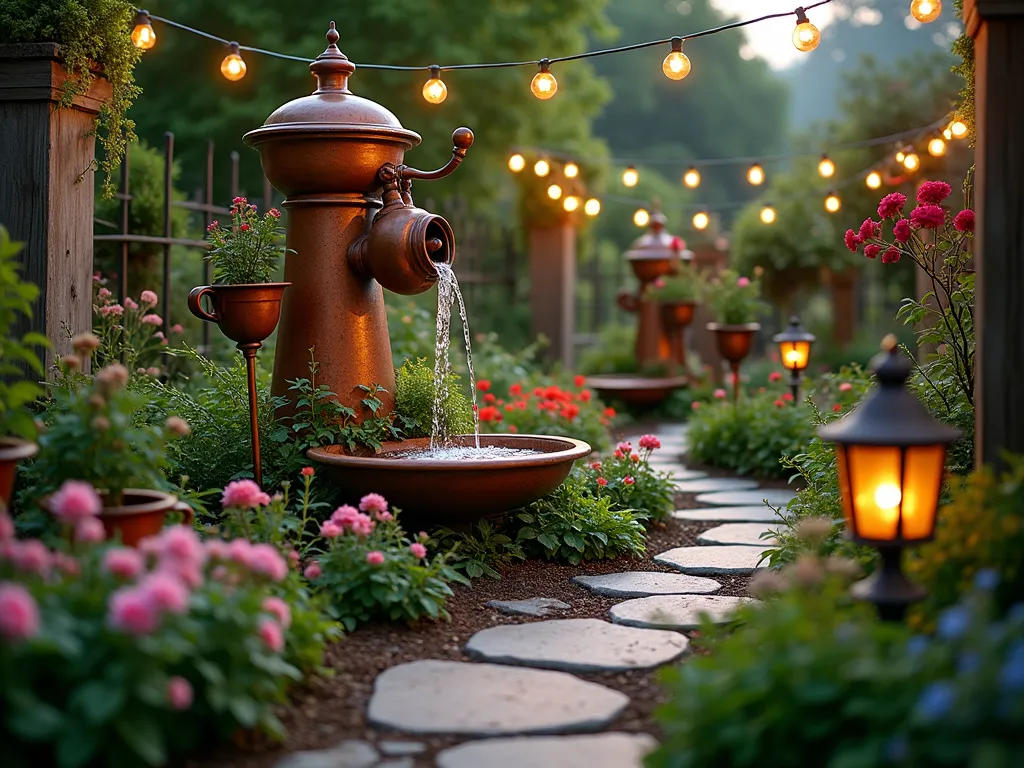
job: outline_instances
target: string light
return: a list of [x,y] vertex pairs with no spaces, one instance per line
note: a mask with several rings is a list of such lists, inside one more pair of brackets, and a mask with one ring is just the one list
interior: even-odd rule
[[865,182],[867,187],[874,190],[880,188],[882,184],[882,176],[878,171],[872,170],[866,175]]
[[573,212],[578,209],[580,202],[579,198],[574,195],[568,195],[563,201],[563,207],[566,212]]
[[940,0],[912,0],[910,7],[910,13],[916,20],[922,23],[927,23],[933,21],[938,18],[941,13],[942,5]]
[[912,148],[908,148],[909,151],[905,151],[903,160],[901,162],[908,171],[916,171],[920,166],[920,159],[916,152]]
[[710,222],[710,217],[706,211],[699,211],[692,217],[692,222],[694,229],[701,231],[707,228]]
[[558,85],[556,79],[550,72],[550,64],[549,60],[545,58],[539,62],[539,70],[531,82],[531,89],[533,93],[538,99],[547,100],[553,97],[557,91]]
[[951,127],[952,123],[944,128],[942,134],[945,140],[949,141],[953,139],[952,131]]
[[593,217],[598,215],[601,210],[601,204],[599,199],[592,198],[587,200],[584,206],[584,212],[589,216]]
[[968,135],[968,128],[966,124],[958,118],[951,122],[948,128],[953,139],[962,139]]
[[834,163],[827,155],[823,155],[818,165],[818,171],[820,176],[824,178],[831,178],[835,173],[836,168]]
[[841,200],[835,191],[830,191],[825,200],[824,207],[830,213],[835,213],[841,209]]
[[901,149],[896,153],[895,158],[897,162],[902,164],[906,156],[905,151]]
[[935,157],[939,157],[945,155],[946,151],[946,143],[944,139],[940,137],[933,137],[928,144],[928,150],[929,154]]
[[148,11],[144,10],[138,10],[135,17],[133,30],[131,34],[131,41],[138,48],[142,50],[150,50],[156,45],[156,35],[153,29]]
[[566,178],[576,178],[579,174],[579,167],[576,163],[572,162],[568,162],[563,169],[563,173]]
[[621,179],[624,186],[631,188],[636,186],[639,180],[639,174],[635,167],[629,166],[623,173]]
[[701,180],[701,176],[695,167],[691,166],[686,172],[683,177],[683,182],[685,186],[692,189],[699,187]]
[[537,177],[546,177],[549,173],[551,169],[550,164],[548,161],[542,158],[536,161],[534,165],[534,172]]
[[247,66],[240,54],[240,48],[238,42],[231,42],[229,45],[230,52],[223,60],[220,67],[220,71],[225,78],[231,81],[237,81],[242,79],[245,75],[247,71]]
[[765,173],[761,165],[755,162],[748,170],[747,175],[747,179],[750,184],[756,186],[761,185],[765,179]]
[[795,12],[796,14],[796,27],[792,34],[792,41],[794,46],[801,52],[810,52],[817,48],[820,42],[821,34],[819,30],[814,24],[810,22],[803,8],[797,8]]
[[558,200],[562,195],[562,189],[560,185],[556,184],[551,184],[547,189],[547,193],[548,197],[552,200]]
[[513,153],[508,160],[508,166],[511,171],[515,173],[521,172],[525,167],[526,162],[524,156],[519,153]]
[[691,63],[688,57],[682,51],[682,37],[673,37],[671,41],[672,50],[666,57],[663,62],[662,68],[664,73],[669,79],[676,80],[682,80],[691,72]]
[[436,65],[432,65],[430,69],[430,77],[425,83],[422,89],[423,98],[429,103],[434,104],[439,104],[446,100],[448,91],[447,87],[440,77],[440,68]]
[[771,224],[775,222],[776,218],[776,210],[769,204],[765,204],[760,212],[760,220],[765,224]]
[[633,216],[633,223],[638,227],[642,228],[648,225],[650,218],[649,212],[645,209],[641,208],[636,210]]

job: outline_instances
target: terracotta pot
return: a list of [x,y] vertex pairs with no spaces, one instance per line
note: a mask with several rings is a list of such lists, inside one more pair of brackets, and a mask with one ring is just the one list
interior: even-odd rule
[[36,455],[38,451],[38,444],[16,438],[0,438],[0,500],[9,510],[17,466],[20,461],[30,458]]
[[640,255],[628,257],[629,263],[637,279],[644,284],[652,282],[658,278],[672,273],[675,260],[668,256],[647,256]]
[[738,363],[749,355],[754,334],[761,328],[760,324],[756,323],[739,324],[735,325],[713,323],[707,323],[707,329],[714,332],[718,351],[723,358],[731,363]]
[[[183,525],[191,526],[194,521],[194,513],[188,505],[178,501],[176,496],[155,490],[133,489],[125,489],[121,506],[105,506],[99,516],[108,538],[119,536],[122,543],[126,546],[136,546],[143,538],[159,534],[165,524],[168,512],[180,512],[184,518]],[[50,497],[45,497],[39,501],[43,508],[49,510]],[[99,494],[105,498],[105,492]]]
[[[262,342],[273,333],[279,321],[283,291],[292,284],[290,282],[231,285],[197,286],[188,295],[188,307],[193,314],[203,320],[216,323],[224,335],[238,344],[256,344]],[[204,296],[209,296],[213,310],[208,312],[200,302]]]
[[695,309],[698,303],[694,301],[668,301],[660,303],[660,310],[663,324],[669,329],[685,327],[692,323]]

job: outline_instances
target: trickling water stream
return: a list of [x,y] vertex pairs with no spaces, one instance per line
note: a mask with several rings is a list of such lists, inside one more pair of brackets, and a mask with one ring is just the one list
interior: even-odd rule
[[[436,328],[434,380],[435,384],[430,445],[431,450],[447,447],[450,438],[443,416],[448,377],[451,373],[450,350],[450,332],[452,310],[457,300],[464,334],[474,424],[475,450],[480,450],[476,384],[472,358],[471,339],[467,315],[461,292],[454,271],[450,265],[436,262],[438,303]],[[463,448],[463,456],[467,449]]]

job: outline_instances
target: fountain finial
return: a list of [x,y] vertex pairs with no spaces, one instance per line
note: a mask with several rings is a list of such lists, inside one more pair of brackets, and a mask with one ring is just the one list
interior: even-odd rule
[[318,82],[316,93],[334,92],[349,93],[348,84],[348,77],[355,72],[356,67],[337,46],[340,36],[336,28],[335,22],[331,20],[326,37],[329,46],[310,65],[310,69],[317,78]]

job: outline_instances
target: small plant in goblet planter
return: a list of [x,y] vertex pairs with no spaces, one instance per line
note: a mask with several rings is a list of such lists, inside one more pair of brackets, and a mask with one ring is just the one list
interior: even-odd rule
[[648,288],[650,298],[658,302],[660,306],[661,321],[669,337],[671,350],[670,358],[675,365],[687,369],[684,333],[686,327],[692,323],[695,308],[702,301],[704,290],[704,282],[702,277],[689,263],[680,263],[673,274],[658,278]]
[[[236,197],[231,206],[232,224],[225,230],[216,220],[209,225],[207,239],[211,243],[207,259],[213,265],[214,285],[196,287],[189,294],[188,305],[191,312],[202,320],[217,323],[223,334],[236,343],[247,360],[252,447],[256,483],[263,484],[259,444],[255,357],[262,343],[275,329],[279,321],[282,297],[289,282],[270,282],[281,258],[288,250],[283,243],[284,229],[279,225],[280,211],[272,208],[260,217],[255,205],[249,204],[245,197]],[[202,302],[203,296],[209,296],[212,310],[204,308]]]
[[730,363],[732,375],[734,401],[738,399],[740,363],[749,355],[753,336],[761,327],[757,321],[769,308],[760,298],[760,283],[757,274],[753,279],[725,269],[718,277],[710,282],[707,287],[708,301],[716,321],[708,323],[707,328],[714,333],[719,354]]

